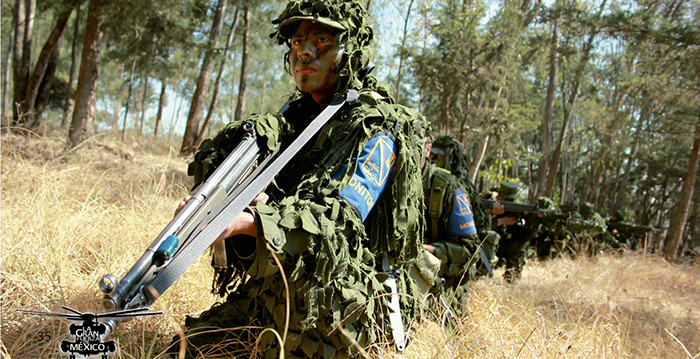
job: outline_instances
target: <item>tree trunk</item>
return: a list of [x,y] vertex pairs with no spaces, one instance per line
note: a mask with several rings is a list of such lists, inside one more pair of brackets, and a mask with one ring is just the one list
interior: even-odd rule
[[73,114],[73,118],[69,134],[69,139],[72,147],[75,147],[91,136],[93,131],[97,81],[99,73],[102,38],[103,34],[101,28],[103,22],[105,17],[104,11],[105,1],[95,0],[89,1],[85,33],[83,43],[83,50],[76,93],[75,108]]
[[396,103],[399,103],[402,76],[402,72],[405,46],[407,35],[408,26],[410,18],[410,14],[414,0],[411,0],[408,7],[406,17],[404,22],[403,33],[400,47],[399,51],[399,63],[397,75],[396,88],[395,99]]
[[21,102],[26,89],[29,75],[29,65],[28,58],[30,58],[30,53],[31,47],[27,45],[27,40],[31,46],[31,28],[32,20],[27,20],[28,4],[29,0],[16,0],[14,16],[15,24],[14,31],[13,46],[14,50],[13,55],[13,102],[12,106],[13,114],[12,124],[19,124],[20,118],[23,114],[20,108],[17,107]]
[[[569,97],[568,102],[563,104],[564,110],[564,118],[562,124],[562,129],[557,146],[554,150],[551,161],[543,195],[550,198],[552,195],[554,182],[556,175],[562,145],[566,132],[571,111],[576,100],[578,89],[583,71],[590,57],[591,51],[593,46],[593,42],[599,30],[598,25],[593,25],[586,44],[584,45],[583,52],[580,62],[577,67],[574,75],[572,88]],[[596,21],[600,18],[606,4],[607,0],[603,0],[596,16]]]
[[226,5],[226,0],[218,0],[215,14],[210,33],[206,51],[202,63],[202,65],[193,96],[182,144],[180,154],[185,155],[192,153],[196,150],[195,144],[198,134],[201,114],[209,87],[209,83],[215,60],[215,52],[216,44],[222,30]]
[[36,111],[36,104],[40,86],[47,74],[47,69],[54,53],[54,50],[58,48],[63,34],[73,9],[72,7],[68,7],[58,14],[55,26],[49,36],[40,53],[33,71],[31,74],[25,89],[23,104],[23,111],[29,115],[26,122],[32,130],[38,127],[39,119],[41,114]]
[[477,141],[476,151],[476,155],[474,159],[470,165],[469,172],[469,178],[472,183],[475,183],[477,177],[479,172],[479,169],[485,157],[486,152],[490,139],[490,135],[486,135],[479,141]]
[[238,99],[234,119],[236,121],[242,120],[246,105],[247,70],[249,45],[248,41],[250,30],[250,11],[246,5],[244,19],[245,28],[244,33],[240,75]]
[[178,102],[177,109],[172,118],[171,123],[171,127],[168,135],[168,139],[171,139],[174,131],[176,129],[179,118],[179,116],[184,100],[184,99],[177,97],[179,98],[175,101]]
[[143,75],[143,88],[141,106],[141,111],[139,125],[139,133],[142,137],[143,133],[143,129],[145,120],[145,113],[147,105],[148,93],[148,77],[145,75]]
[[675,259],[684,230],[689,212],[694,189],[696,176],[698,169],[700,154],[700,116],[696,125],[693,147],[690,153],[690,158],[687,173],[683,183],[683,187],[679,201],[676,206],[677,210],[675,214],[672,218],[664,249],[664,257],[668,260]]
[[[118,92],[114,101],[114,108],[112,116],[112,125],[111,132],[114,134],[118,133],[119,129],[119,116],[121,109],[121,99],[122,93],[121,88],[119,92]],[[120,72],[120,79],[123,75],[122,72],[121,74]]]
[[123,124],[121,140],[122,142],[125,141],[126,135],[127,125],[127,121],[132,92],[133,88],[133,80],[135,69],[136,59],[133,59],[131,69],[129,75],[129,83],[127,93],[127,97],[125,107],[125,112],[123,120]]
[[40,124],[38,120],[48,105],[55,78],[56,69],[57,69],[59,61],[61,37],[54,48],[50,56],[46,67],[44,76],[40,84],[34,105],[34,110],[37,115],[35,118],[36,122],[32,126],[32,128],[38,128]]
[[[79,29],[80,13],[81,5],[79,2],[76,8],[76,16],[74,24],[74,34],[71,47],[71,64],[69,72],[68,91],[67,95],[65,100],[63,117],[61,123],[61,128],[64,128],[66,124],[70,107],[70,101],[72,92],[76,61],[76,47],[78,39],[79,33]],[[112,131],[116,133],[116,130]]]
[[222,79],[228,54],[238,22],[239,9],[237,8],[234,16],[234,20],[231,25],[219,69],[215,83],[211,101],[205,120],[195,142],[195,147],[199,147],[204,138],[216,108],[220,86]]
[[[614,201],[611,210],[613,213],[623,207],[625,198],[628,191],[629,181],[633,163],[636,157],[637,149],[639,145],[641,134],[641,129],[638,128],[643,122],[640,118],[639,125],[635,126],[637,128],[635,132],[631,150],[626,162],[623,175],[618,187],[614,196]],[[645,117],[645,112],[642,108],[641,118]]]
[[159,100],[159,104],[154,129],[154,138],[157,139],[159,132],[162,116],[163,110],[166,104],[166,97],[167,99],[166,93],[167,85],[165,80],[161,78],[161,88]]
[[558,19],[553,20],[551,45],[550,50],[550,64],[546,102],[544,111],[544,115],[542,119],[542,156],[539,163],[537,179],[537,183],[533,197],[537,197],[538,194],[544,191],[547,175],[548,162],[551,158],[551,143],[552,137],[551,133],[552,127],[552,121],[555,99],[557,75],[558,73],[558,47],[559,43],[558,26]]
[[[2,99],[2,112],[0,120],[0,124],[4,120],[5,120],[8,113],[7,109],[9,105],[9,97],[8,95],[10,91],[9,85],[10,83],[9,79],[11,75],[11,59],[13,55],[14,51],[14,41],[12,40],[8,44],[8,48],[6,52],[3,61],[3,71],[2,92],[3,90]],[[13,39],[14,37],[15,26],[14,23],[14,16],[13,21],[11,26],[9,39]],[[7,123],[9,126],[9,121]]]

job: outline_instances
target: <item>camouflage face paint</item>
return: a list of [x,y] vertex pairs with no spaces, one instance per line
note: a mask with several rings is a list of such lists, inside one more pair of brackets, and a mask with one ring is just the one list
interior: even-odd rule
[[339,42],[337,31],[330,27],[321,23],[316,23],[304,19],[290,38],[289,66],[299,91],[310,93],[314,99],[318,103],[333,93],[338,80],[337,68],[342,56],[344,48]]

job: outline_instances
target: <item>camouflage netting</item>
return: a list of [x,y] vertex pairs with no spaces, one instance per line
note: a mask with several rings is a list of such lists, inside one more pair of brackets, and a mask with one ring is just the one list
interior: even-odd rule
[[[350,87],[359,89],[358,101],[345,105],[321,132],[318,138],[301,150],[268,187],[269,201],[247,208],[256,218],[258,238],[239,236],[227,240],[227,254],[234,259],[229,268],[219,272],[215,280],[215,292],[227,296],[226,302],[215,306],[197,318],[188,318],[186,324],[191,335],[209,328],[236,328],[252,324],[276,330],[281,336],[288,329],[284,350],[288,357],[340,358],[357,356],[358,350],[353,342],[362,347],[389,341],[392,335],[388,323],[387,306],[390,290],[384,282],[387,277],[379,264],[384,253],[392,258],[393,268],[401,274],[396,278],[404,326],[419,318],[424,286],[417,277],[431,284],[435,275],[421,264],[424,204],[420,168],[422,152],[414,132],[428,124],[417,112],[393,103],[388,86],[369,76],[360,83],[358,69],[365,67],[371,58],[371,33],[362,4],[356,1],[292,1],[275,23],[291,27],[295,16],[327,16],[324,23],[338,22],[346,29],[340,40],[347,46],[337,94]],[[283,115],[253,115],[242,122],[229,124],[212,139],[203,142],[188,170],[198,184],[205,179],[237,144],[242,135],[242,123],[252,123],[257,132],[259,145],[266,154],[279,142],[287,145],[321,111],[310,95],[297,92]],[[349,183],[359,165],[357,159],[368,140],[379,134],[393,137],[396,148],[396,159],[386,187],[363,223],[355,208],[338,195]],[[191,352],[217,344],[216,352],[225,356],[246,348],[224,331],[190,337]],[[280,346],[273,335],[264,334],[259,345],[266,357],[277,357]],[[274,35],[282,43],[286,41],[287,32],[277,30]],[[285,313],[289,298],[289,318]],[[285,290],[285,279],[289,287],[289,295]]]
[[[210,326],[228,328],[246,325],[254,321],[282,333],[285,326],[285,293],[280,270],[272,256],[272,252],[282,264],[286,278],[289,282],[291,313],[286,351],[301,357],[345,357],[358,353],[350,340],[336,328],[340,323],[351,338],[363,347],[386,339],[387,327],[382,322],[386,320],[387,289],[382,281],[387,277],[377,270],[377,253],[390,253],[396,260],[396,268],[407,274],[412,267],[421,270],[418,260],[424,226],[421,215],[423,211],[421,179],[418,170],[421,158],[419,146],[412,135],[418,114],[403,107],[378,102],[371,91],[362,91],[358,102],[340,111],[343,121],[328,131],[328,139],[317,147],[302,150],[302,155],[287,166],[267,191],[271,197],[268,205],[260,203],[250,209],[258,222],[258,237],[255,242],[236,238],[232,249],[239,259],[216,289],[221,292],[232,291],[225,304],[215,307],[196,320],[188,320],[189,328]],[[388,186],[363,224],[352,206],[336,195],[348,184],[359,163],[347,159],[356,158],[371,135],[389,130],[395,135],[398,156]],[[203,145],[190,169],[193,174],[202,173],[220,162],[234,145],[226,139],[238,137],[239,122],[228,126],[212,140]],[[294,126],[283,117],[260,115],[245,120],[256,124],[264,149],[278,135],[284,144]],[[406,274],[398,277],[399,292],[410,294],[400,298],[405,324],[418,316],[420,294],[416,283]],[[303,111],[303,99],[294,102],[285,117],[310,116]],[[262,346],[268,349],[268,356],[276,356],[274,336],[265,336]],[[205,339],[203,344],[211,342],[210,336]]]
[[433,143],[433,151],[445,156],[445,163],[444,168],[451,172],[454,175],[461,181],[467,182],[471,182],[469,179],[469,165],[471,161],[463,145],[455,138],[449,135],[441,135],[436,137]]

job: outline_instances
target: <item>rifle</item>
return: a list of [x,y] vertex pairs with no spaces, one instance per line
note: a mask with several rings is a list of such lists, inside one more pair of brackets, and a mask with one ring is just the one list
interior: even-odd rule
[[[119,282],[114,275],[108,274],[102,277],[99,284],[101,291],[105,294],[102,304],[107,311],[115,311],[150,307],[160,295],[176,282],[179,278],[207,249],[231,222],[240,214],[280,171],[346,102],[353,102],[357,97],[357,91],[352,89],[332,101],[282,152],[275,151],[264,159],[260,155],[255,133],[252,125],[246,124],[242,129],[246,132],[243,139],[193,195],[189,201],[157,237],[140,258]],[[115,318],[104,321],[108,328],[106,335],[110,334],[122,319]],[[259,166],[254,165],[260,160]]]
[[521,212],[525,213],[530,212],[537,212],[554,213],[556,210],[538,208],[540,207],[536,204],[524,204],[507,201],[503,201],[490,199],[481,198],[480,202],[483,208],[487,210],[489,214],[493,206],[496,202],[500,203],[504,208],[506,212]]
[[[258,159],[259,153],[255,132],[251,124],[243,125],[244,134],[243,139],[192,196],[188,203],[180,210],[120,281],[112,274],[104,275],[98,284],[105,295],[102,302],[103,308],[108,311],[113,311],[149,307],[161,293],[152,284],[177,255],[182,254],[196,236],[211,219],[206,220],[225,199],[230,196],[246,176],[250,174]],[[112,331],[117,323],[113,321],[107,325]]]

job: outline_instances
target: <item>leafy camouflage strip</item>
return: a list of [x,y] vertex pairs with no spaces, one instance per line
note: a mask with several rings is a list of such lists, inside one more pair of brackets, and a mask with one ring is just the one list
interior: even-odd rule
[[461,182],[467,182],[472,183],[469,179],[469,165],[471,161],[463,145],[454,137],[450,135],[440,135],[435,138],[433,142],[433,148],[443,152],[445,157],[445,168],[458,178]]
[[[284,311],[286,296],[281,276],[272,254],[281,262],[290,287],[290,335],[284,351],[304,357],[337,357],[354,356],[358,352],[351,341],[336,328],[340,322],[347,334],[362,347],[388,339],[386,307],[388,289],[383,283],[386,275],[377,271],[380,253],[390,253],[401,275],[397,279],[398,292],[408,294],[400,296],[404,325],[419,317],[421,294],[416,283],[407,273],[414,271],[422,272],[419,253],[422,243],[424,202],[420,172],[421,150],[414,134],[418,121],[424,121],[417,112],[391,103],[390,97],[380,101],[382,89],[373,78],[365,83],[373,88],[360,91],[359,101],[348,106],[336,116],[342,120],[327,131],[328,139],[294,160],[268,189],[271,198],[268,205],[260,203],[249,209],[257,219],[259,236],[254,243],[238,242],[239,263],[233,264],[229,283],[223,283],[223,288],[234,290],[223,305],[216,306],[199,318],[188,320],[188,327],[214,326],[224,328],[243,326],[255,321],[282,333],[285,323]],[[356,158],[372,135],[385,130],[395,135],[397,158],[389,183],[364,224],[351,206],[337,195],[349,182],[359,163],[347,159]],[[245,121],[254,122],[264,149],[269,149],[276,138],[286,141],[294,128],[288,118],[304,116],[303,98],[292,103],[285,117],[266,115],[253,117]],[[231,124],[198,151],[189,171],[204,178],[234,145],[228,141],[237,138],[240,124]],[[267,353],[276,353],[273,336],[265,336],[262,344]],[[245,281],[242,286],[227,286]],[[240,253],[250,253],[245,259]]]

